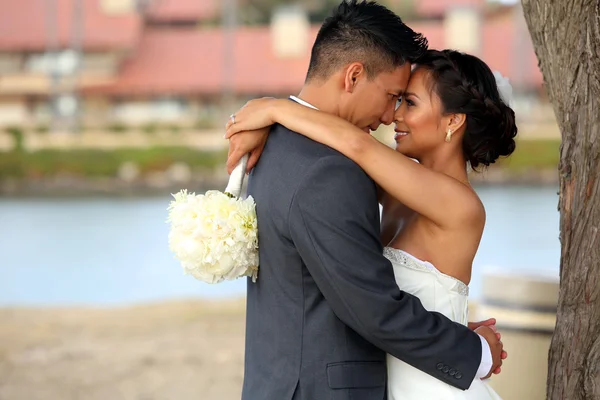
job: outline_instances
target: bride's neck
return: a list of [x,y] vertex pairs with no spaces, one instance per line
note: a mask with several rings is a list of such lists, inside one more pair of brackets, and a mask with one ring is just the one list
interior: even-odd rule
[[458,154],[454,152],[440,152],[436,154],[432,154],[419,160],[422,165],[434,171],[445,174],[465,184],[469,185],[467,166],[467,163],[462,153]]

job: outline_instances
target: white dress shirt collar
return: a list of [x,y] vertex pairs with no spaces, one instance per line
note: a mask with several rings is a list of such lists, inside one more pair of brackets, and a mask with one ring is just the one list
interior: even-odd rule
[[292,95],[293,96],[289,96],[290,99],[300,104],[313,109],[317,110],[319,109],[309,103],[297,97]]

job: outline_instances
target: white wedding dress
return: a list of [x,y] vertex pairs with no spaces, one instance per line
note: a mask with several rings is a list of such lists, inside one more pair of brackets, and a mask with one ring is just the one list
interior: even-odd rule
[[[468,321],[468,286],[456,279],[440,272],[431,263],[420,260],[402,250],[386,247],[383,254],[392,262],[397,283],[400,289],[419,298],[426,310],[439,312],[453,321],[466,325]],[[502,400],[486,382],[476,378],[468,390],[464,391],[453,387],[389,355],[387,359],[388,377],[388,400]]]

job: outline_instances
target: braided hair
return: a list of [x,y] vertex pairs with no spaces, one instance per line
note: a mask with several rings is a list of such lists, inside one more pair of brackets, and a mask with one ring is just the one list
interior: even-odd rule
[[501,99],[493,73],[485,63],[475,56],[451,50],[428,50],[416,63],[418,68],[425,68],[430,74],[431,89],[440,97],[444,114],[460,113],[466,115],[466,127],[462,144],[464,156],[474,170],[481,165],[488,166],[493,163],[501,156],[509,156],[515,149],[515,138],[517,131],[514,111]]

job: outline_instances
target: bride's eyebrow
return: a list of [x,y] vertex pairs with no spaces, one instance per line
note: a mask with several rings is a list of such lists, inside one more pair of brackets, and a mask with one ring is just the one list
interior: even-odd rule
[[407,96],[413,96],[419,99],[420,99],[419,96],[412,92],[404,92],[400,95],[404,97]]

